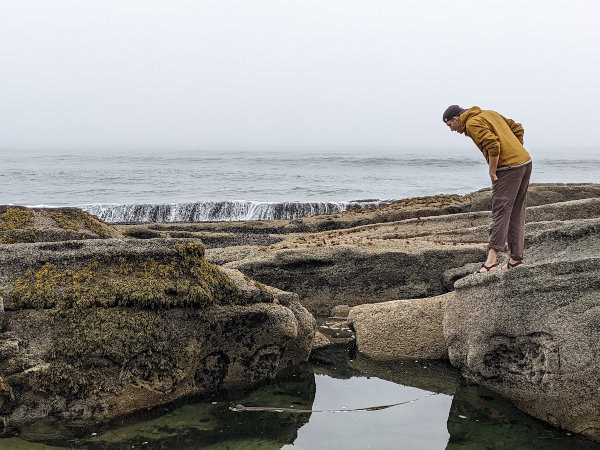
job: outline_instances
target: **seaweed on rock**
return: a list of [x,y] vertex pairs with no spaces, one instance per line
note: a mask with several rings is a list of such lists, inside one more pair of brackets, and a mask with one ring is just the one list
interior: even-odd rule
[[35,309],[85,307],[99,306],[104,307],[124,306],[157,309],[177,307],[203,307],[211,305],[244,304],[249,303],[239,289],[226,274],[217,267],[207,262],[204,256],[204,246],[198,242],[187,244],[175,244],[175,254],[170,261],[159,262],[152,258],[132,262],[124,258],[96,257],[80,270],[62,269],[50,262],[44,264],[39,270],[29,269],[20,277],[14,281],[7,308],[13,310],[35,308]]
[[15,208],[7,208],[4,212],[0,214],[0,244],[10,244],[20,242],[35,242],[37,235],[37,230],[31,227],[34,219],[34,212],[23,208],[13,207]]

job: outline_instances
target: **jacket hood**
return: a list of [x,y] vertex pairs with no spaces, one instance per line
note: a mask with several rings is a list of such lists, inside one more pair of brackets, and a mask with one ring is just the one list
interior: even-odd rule
[[463,125],[471,118],[479,114],[483,110],[477,106],[473,106],[460,115],[460,119]]

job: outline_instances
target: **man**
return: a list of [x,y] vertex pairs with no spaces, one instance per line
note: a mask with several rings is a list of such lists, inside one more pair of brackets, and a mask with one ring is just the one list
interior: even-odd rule
[[526,198],[532,167],[531,157],[523,146],[524,129],[522,125],[491,110],[482,110],[476,106],[466,110],[456,105],[450,105],[443,114],[443,120],[451,130],[470,137],[482,153],[488,164],[492,187],[492,220],[487,259],[477,273],[483,273],[497,270],[497,256],[499,251],[503,251],[507,242],[511,257],[501,269],[509,269],[523,265],[524,233]]

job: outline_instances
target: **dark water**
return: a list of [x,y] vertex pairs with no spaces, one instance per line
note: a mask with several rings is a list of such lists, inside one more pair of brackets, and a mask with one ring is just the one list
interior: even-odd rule
[[[352,358],[350,353],[343,346],[316,354],[311,362],[254,391],[229,398],[220,398],[213,402],[181,404],[176,407],[159,409],[127,420],[115,428],[87,430],[83,436],[77,436],[63,424],[39,421],[21,429],[18,437],[0,439],[0,449],[82,448],[97,449],[335,449],[572,449],[598,449],[599,445],[576,435],[554,428],[519,411],[507,401],[481,387],[466,384],[452,367],[443,362],[411,361],[400,363],[373,362],[360,356]],[[409,403],[374,411],[321,412],[303,413],[261,411],[235,412],[229,409],[232,405],[241,404],[247,407],[271,407],[319,410],[345,410],[404,402]]]

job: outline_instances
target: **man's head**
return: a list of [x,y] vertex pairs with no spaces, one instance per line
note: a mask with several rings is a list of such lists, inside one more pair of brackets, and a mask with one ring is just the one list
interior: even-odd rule
[[463,134],[465,130],[465,126],[460,120],[460,115],[467,110],[457,105],[452,105],[447,108],[443,114],[443,121],[447,124],[451,131],[455,131],[459,133],[459,134]]

